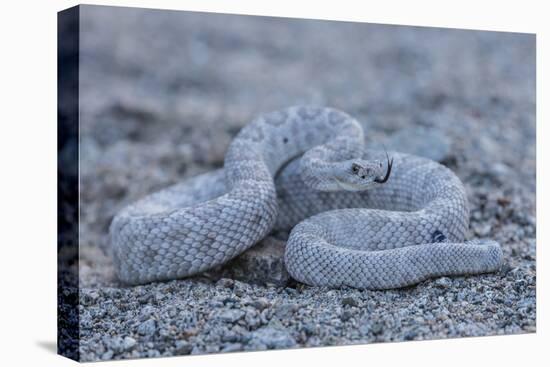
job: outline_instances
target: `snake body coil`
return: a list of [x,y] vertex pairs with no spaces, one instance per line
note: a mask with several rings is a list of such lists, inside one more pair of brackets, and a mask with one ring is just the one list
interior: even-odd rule
[[292,230],[285,251],[285,264],[290,274],[297,280],[312,285],[336,287],[345,286],[370,289],[386,289],[410,285],[433,276],[482,273],[498,270],[503,259],[499,243],[489,240],[464,241],[468,226],[468,204],[462,183],[449,169],[428,159],[393,152],[394,166],[390,180],[380,178],[382,152],[364,150],[362,126],[346,114],[330,108],[294,107],[260,116],[241,130],[229,147],[223,169],[198,176],[146,197],[121,211],[113,220],[110,230],[116,273],[122,281],[132,284],[179,278],[195,274],[227,262],[258,242],[274,229]]

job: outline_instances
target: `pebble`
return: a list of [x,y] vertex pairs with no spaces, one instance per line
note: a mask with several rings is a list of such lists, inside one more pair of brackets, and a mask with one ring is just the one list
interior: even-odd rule
[[353,315],[353,313],[349,310],[344,310],[341,315],[341,320],[344,321],[344,322],[349,320],[352,319]]
[[412,330],[405,333],[404,338],[406,340],[412,340],[418,336],[418,332],[416,330]]
[[128,336],[123,339],[123,346],[124,350],[129,350],[133,348],[136,345],[137,341],[133,338]]
[[101,359],[104,360],[110,360],[112,359],[114,354],[113,350],[109,350],[102,354]]
[[342,300],[342,305],[345,306],[357,307],[359,306],[359,302],[356,298],[352,297],[344,297]]
[[230,288],[234,286],[234,282],[235,283],[233,279],[223,278],[217,282],[217,285],[219,285],[226,288]]
[[191,353],[193,349],[192,345],[186,341],[178,340],[175,344],[175,354],[178,355],[186,355]]
[[251,305],[257,309],[261,311],[271,306],[271,305],[270,301],[263,297],[259,297],[261,298],[257,298],[251,301]]
[[447,277],[439,277],[434,283],[436,287],[444,289],[452,286],[452,280]]
[[217,319],[218,319],[224,322],[230,323],[234,323],[239,320],[243,318],[245,316],[245,312],[241,310],[234,309],[230,309],[228,310],[224,310],[217,314]]
[[283,303],[285,304],[278,305],[275,309],[275,315],[280,318],[284,319],[292,317],[292,316],[297,309],[298,305],[290,303]]
[[294,338],[286,331],[273,328],[269,327],[264,327],[257,330],[252,333],[252,337],[249,345],[265,346],[269,349],[288,348],[296,346],[296,342]]
[[374,335],[378,335],[381,334],[384,328],[384,324],[380,322],[377,322],[373,323],[370,329],[370,330]]
[[371,331],[371,327],[370,323],[366,322],[361,323],[358,328],[359,333],[363,336],[367,336],[369,335]]
[[154,334],[156,330],[156,324],[155,320],[151,319],[148,319],[139,325],[137,330],[139,334],[146,336],[149,336]]

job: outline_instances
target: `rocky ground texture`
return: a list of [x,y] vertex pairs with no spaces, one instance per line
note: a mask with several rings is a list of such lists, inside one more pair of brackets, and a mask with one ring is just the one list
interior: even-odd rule
[[[81,10],[81,61],[80,178],[81,182],[80,269],[80,351],[83,361],[253,350],[535,332],[536,323],[535,287],[536,283],[535,160],[535,39],[533,35],[377,25],[85,6]],[[498,274],[434,279],[406,289],[383,291],[313,288],[294,282],[285,271],[281,257],[285,241],[272,237],[222,268],[191,279],[129,287],[120,284],[114,275],[107,235],[108,224],[119,209],[148,193],[223,164],[224,153],[233,135],[257,114],[302,103],[333,106],[349,113],[365,124],[368,143],[429,156],[452,168],[466,185],[471,207],[471,237],[490,237],[502,243],[506,263]]]

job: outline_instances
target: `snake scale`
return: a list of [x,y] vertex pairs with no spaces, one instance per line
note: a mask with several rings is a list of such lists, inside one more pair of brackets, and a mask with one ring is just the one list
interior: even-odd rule
[[364,148],[364,134],[360,124],[346,113],[328,107],[296,106],[259,116],[241,130],[229,146],[222,169],[200,175],[150,195],[120,211],[111,222],[110,233],[115,267],[118,278],[129,285],[187,277],[225,263],[257,243],[274,229],[291,231],[286,245],[284,261],[288,271],[295,280],[314,286],[340,287],[345,286],[367,289],[387,289],[407,286],[435,276],[484,273],[499,270],[503,256],[499,243],[488,239],[465,241],[469,218],[468,202],[463,185],[452,171],[429,159],[391,151],[392,161],[382,152]]

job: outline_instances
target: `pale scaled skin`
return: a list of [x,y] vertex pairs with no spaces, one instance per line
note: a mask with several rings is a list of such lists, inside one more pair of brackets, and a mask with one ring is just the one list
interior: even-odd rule
[[335,109],[298,106],[262,115],[243,128],[230,145],[223,169],[200,175],[146,197],[121,211],[113,220],[110,231],[115,266],[118,278],[129,285],[187,277],[225,263],[260,241],[273,230],[292,230],[286,246],[285,264],[290,274],[299,281],[310,285],[336,287],[347,286],[366,289],[386,289],[407,286],[435,276],[484,273],[497,270],[503,261],[500,244],[490,240],[464,241],[468,226],[468,204],[462,183],[449,169],[428,159],[392,152],[393,168],[386,183],[381,180],[389,168],[384,152],[368,151],[363,148],[364,135],[359,123],[348,115]]

